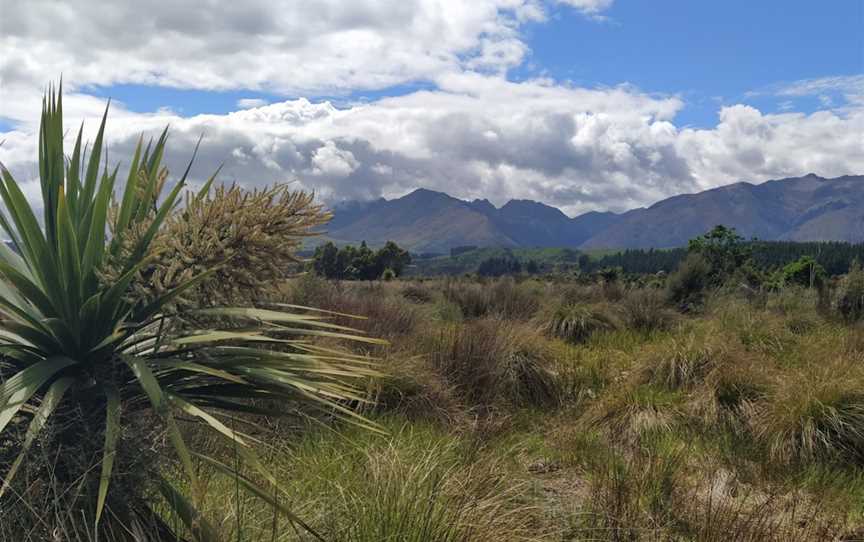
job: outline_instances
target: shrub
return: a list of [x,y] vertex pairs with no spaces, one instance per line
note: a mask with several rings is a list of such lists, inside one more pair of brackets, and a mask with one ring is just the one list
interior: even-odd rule
[[678,269],[670,275],[667,281],[667,293],[670,300],[683,310],[691,310],[703,302],[706,290],[711,285],[711,266],[705,258],[697,253],[690,253],[680,265]]
[[861,265],[856,261],[845,278],[841,287],[841,291],[836,302],[836,308],[841,317],[847,322],[856,322],[864,318],[864,270],[862,270]]
[[613,319],[601,309],[596,306],[562,304],[557,307],[546,317],[543,326],[544,331],[550,336],[564,340],[571,343],[578,343],[585,342],[595,332],[615,329],[616,325]]
[[741,268],[751,257],[751,247],[745,244],[743,237],[737,234],[734,228],[728,228],[722,225],[717,225],[710,232],[689,241],[688,250],[691,254],[699,254],[706,260],[709,269],[710,285],[719,286],[737,270]]
[[825,270],[812,256],[805,255],[783,267],[782,271],[784,284],[789,285],[796,285],[808,288],[817,287],[822,287],[827,277]]

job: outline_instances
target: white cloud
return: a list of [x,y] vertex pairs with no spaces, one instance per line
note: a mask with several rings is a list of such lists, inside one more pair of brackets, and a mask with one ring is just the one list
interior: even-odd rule
[[777,95],[786,96],[800,96],[817,95],[829,91],[839,91],[848,95],[864,95],[864,75],[844,75],[800,80],[785,84],[780,85],[773,90]]
[[613,4],[614,0],[559,0],[560,3],[566,4],[578,9],[587,13],[597,13],[607,9]]
[[[206,134],[192,175],[200,181],[224,161],[222,180],[252,186],[296,180],[299,186],[313,190],[326,201],[399,196],[421,186],[441,190],[463,198],[487,197],[500,204],[511,198],[529,198],[559,206],[571,215],[594,209],[622,210],[651,203],[677,193],[698,191],[741,180],[760,181],[814,172],[827,177],[864,172],[861,136],[864,131],[864,111],[770,114],[742,105],[722,108],[718,125],[709,129],[681,129],[674,124],[675,115],[684,105],[680,98],[648,95],[628,86],[600,89],[570,87],[543,80],[516,83],[497,76],[463,73],[438,78],[438,90],[425,90],[340,109],[328,103],[296,99],[226,114],[183,118],[176,115],[140,115],[121,110],[109,119],[110,159],[127,158],[140,130],[154,135],[163,125],[171,123],[169,163],[175,173],[183,168],[200,133]],[[3,136],[8,143],[0,148],[0,157],[22,180],[35,178],[35,138],[32,125]],[[88,129],[96,128],[96,115],[89,115]],[[38,102],[30,104],[35,119]]]
[[347,176],[357,169],[359,163],[350,151],[338,148],[333,141],[328,141],[322,146],[316,149],[311,156],[311,162],[312,166],[311,171],[313,175],[324,175],[339,178],[343,178]]
[[0,81],[5,85],[19,84],[40,85],[62,73],[70,86],[131,83],[201,89],[263,89],[291,94],[344,92],[360,88],[375,89],[431,77],[469,65],[481,65],[497,71],[520,63],[525,50],[517,29],[522,21],[543,18],[542,6],[534,0],[359,0],[249,0],[235,4],[210,0],[193,4],[171,0],[151,0],[143,10],[140,2],[124,0],[107,3],[89,0],[61,4],[53,0],[0,0],[0,51]]
[[799,80],[772,85],[765,88],[748,92],[748,96],[770,95],[796,98],[812,96],[818,99],[822,107],[833,108],[843,111],[853,108],[864,108],[864,75],[857,74],[855,75],[841,75]]
[[258,98],[244,98],[238,100],[236,104],[238,108],[243,109],[250,109],[255,108],[262,107],[268,104],[266,100]]
[[[358,0],[354,2],[253,0],[232,6],[220,3],[193,9],[175,1],[155,0],[144,10],[129,1],[108,3],[0,0],[0,88],[4,116],[18,123],[15,130],[1,135],[0,158],[35,196],[38,188],[35,145],[40,93],[45,82],[64,73],[66,125],[74,127],[84,118],[91,138],[106,103],[87,93],[92,85],[135,83],[201,89],[234,89],[302,95],[310,93],[336,94],[420,81],[431,82],[431,88],[343,108],[302,98],[267,104],[255,98],[240,99],[235,113],[183,117],[167,109],[143,115],[114,102],[109,122],[109,160],[127,159],[140,132],[153,134],[169,123],[172,127],[168,160],[175,172],[183,168],[200,133],[206,135],[193,175],[199,182],[224,162],[222,180],[253,186],[295,180],[327,201],[398,196],[420,186],[442,190],[463,198],[487,197],[500,204],[511,198],[531,198],[561,207],[571,214],[596,209],[621,210],[648,204],[677,193],[697,191],[744,179],[758,181],[813,172],[826,176],[864,172],[861,136],[864,131],[864,78],[852,76],[800,81],[770,90],[781,97],[845,95],[845,107],[806,115],[797,113],[765,114],[744,104],[722,108],[717,126],[706,129],[679,129],[674,119],[685,103],[677,96],[649,95],[627,85],[605,88],[582,88],[544,79],[516,82],[506,80],[506,69],[521,64],[529,51],[520,34],[521,23],[544,20],[546,5],[537,0]],[[613,0],[565,0],[588,17],[600,17]]]

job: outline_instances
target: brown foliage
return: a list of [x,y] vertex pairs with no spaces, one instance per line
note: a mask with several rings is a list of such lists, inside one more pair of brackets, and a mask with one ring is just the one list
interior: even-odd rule
[[[151,263],[143,268],[133,286],[134,295],[140,299],[149,299],[169,291],[190,278],[215,268],[214,272],[180,300],[180,304],[210,305],[253,301],[272,289],[275,282],[286,277],[299,261],[295,255],[304,237],[312,235],[311,229],[328,221],[331,216],[319,205],[314,203],[314,194],[289,190],[288,186],[277,184],[270,188],[248,191],[236,185],[217,188],[212,195],[199,197],[189,194],[185,206],[173,214],[152,242]],[[135,223],[131,235],[127,235],[120,256],[109,260],[103,271],[104,281],[116,280],[120,267],[137,238],[145,233],[153,218]]]

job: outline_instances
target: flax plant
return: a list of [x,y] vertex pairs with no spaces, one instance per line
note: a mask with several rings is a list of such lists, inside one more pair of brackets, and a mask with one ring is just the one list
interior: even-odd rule
[[[307,403],[365,424],[348,406],[363,399],[356,386],[375,373],[368,359],[316,346],[308,338],[315,336],[376,343],[355,330],[327,322],[327,314],[288,306],[262,308],[177,305],[177,300],[219,274],[230,261],[185,261],[188,267],[143,295],[136,294],[152,277],[154,266],[171,246],[165,226],[177,223],[178,212],[206,216],[207,186],[180,206],[192,162],[168,193],[160,197],[169,175],[161,163],[166,150],[167,128],[155,142],[139,142],[112,210],[119,167],[102,167],[107,108],[88,154],[80,128],[71,155],[64,154],[62,93],[51,88],[44,99],[37,147],[43,211],[41,220],[10,172],[0,164],[0,196],[6,208],[0,223],[12,247],[0,242],[0,459],[13,448],[15,460],[0,465],[0,507],[15,503],[14,477],[34,459],[36,449],[55,458],[52,479],[69,487],[62,494],[76,495],[81,515],[96,539],[141,540],[148,526],[157,525],[150,539],[189,537],[202,542],[220,538],[201,514],[202,486],[195,469],[202,462],[235,479],[237,484],[271,503],[297,524],[303,525],[280,500],[276,480],[253,454],[254,438],[240,432],[229,419],[249,412],[285,413]],[[165,476],[161,465],[141,488],[127,479],[139,450],[123,448],[130,444],[146,448],[141,421],[153,419],[167,445],[159,449],[160,459],[179,466],[181,475]],[[227,441],[243,461],[244,468],[196,450],[187,443],[191,422]],[[156,512],[166,501],[183,524],[174,529]],[[191,328],[176,322],[231,322],[222,328]],[[282,199],[286,205],[302,209],[304,200],[293,198]],[[80,465],[82,458],[95,451],[95,466]],[[302,217],[292,231],[303,229]]]

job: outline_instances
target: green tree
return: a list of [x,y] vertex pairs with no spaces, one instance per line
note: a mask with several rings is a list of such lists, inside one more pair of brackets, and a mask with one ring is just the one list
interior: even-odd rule
[[399,276],[407,265],[411,263],[411,256],[406,250],[402,249],[392,241],[388,241],[379,251],[372,251],[364,240],[359,247],[347,245],[338,250],[331,242],[317,248],[313,256],[312,268],[319,275],[330,279],[351,280],[375,280],[381,278],[385,270],[389,269],[395,276]]
[[384,270],[389,269],[393,272],[395,276],[400,276],[404,270],[411,262],[411,257],[409,252],[401,248],[394,241],[387,241],[384,247],[378,250],[375,255],[376,271],[380,270],[378,274],[383,274]]
[[333,242],[327,242],[326,244],[316,247],[313,257],[313,268],[316,274],[329,278],[337,278],[340,273],[339,262],[338,258],[339,254],[339,250]]
[[704,257],[711,269],[711,281],[715,284],[721,283],[730,276],[751,257],[751,249],[737,233],[734,228],[718,225],[705,234],[689,241],[688,248],[689,253],[698,253]]
[[787,264],[782,271],[783,280],[784,284],[794,284],[806,287],[814,287],[821,288],[827,276],[825,269],[811,256],[805,255],[794,262]]

